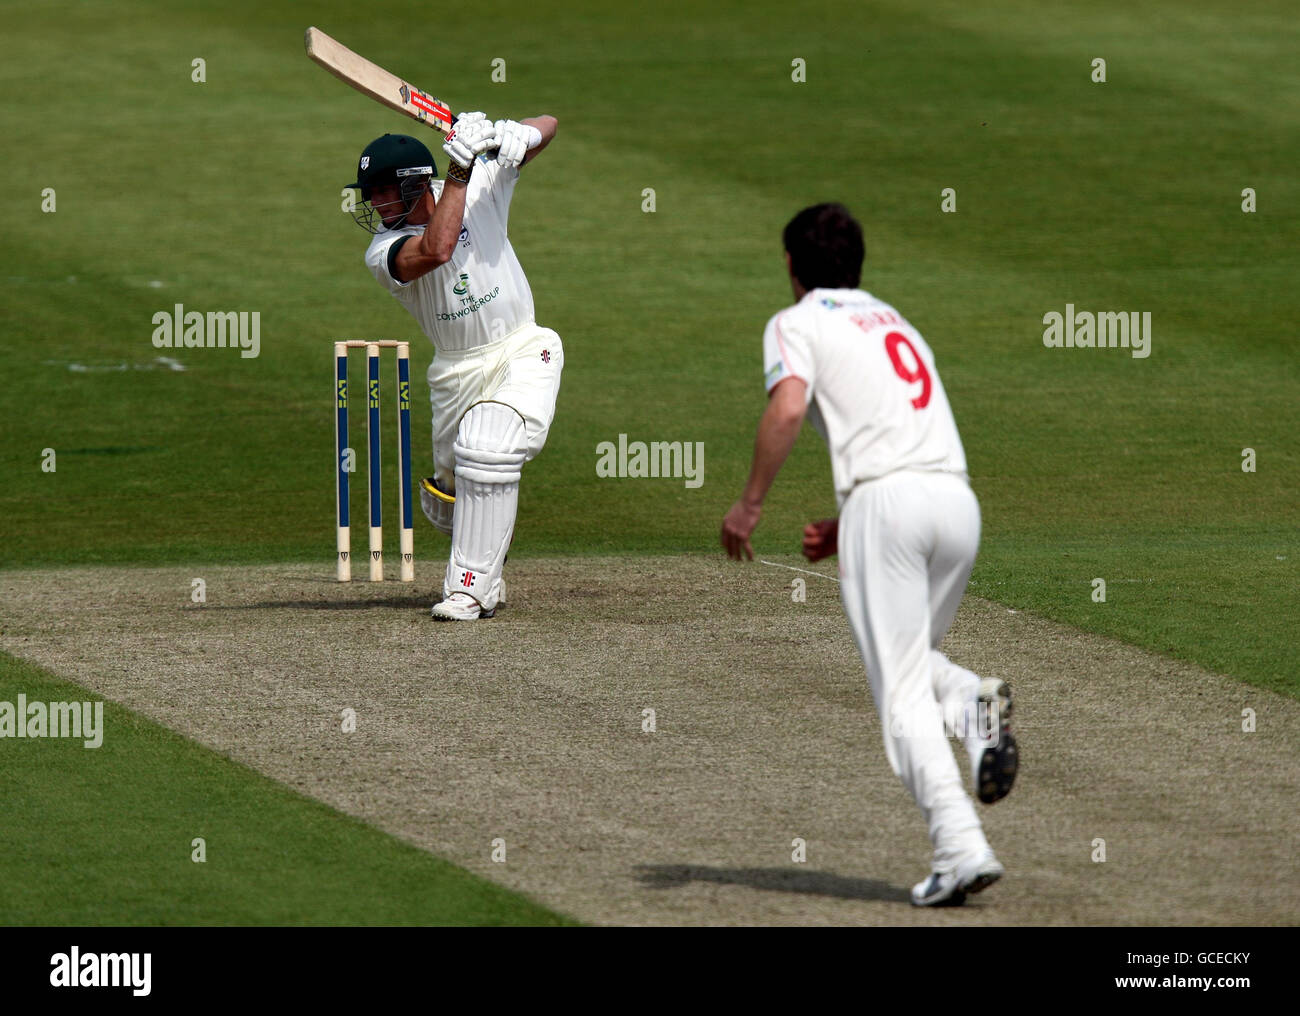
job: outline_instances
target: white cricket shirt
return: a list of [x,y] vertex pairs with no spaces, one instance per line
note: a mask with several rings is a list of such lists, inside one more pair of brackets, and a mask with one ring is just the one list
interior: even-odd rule
[[768,391],[787,377],[798,377],[806,382],[810,420],[828,444],[837,499],[841,506],[855,485],[904,468],[966,474],[966,459],[950,406],[936,369],[933,353],[917,331],[891,306],[860,289],[814,289],[795,305],[771,317],[764,334],[765,385]]
[[[388,248],[402,236],[419,236],[426,230],[424,225],[382,230],[372,239],[365,256],[366,265],[375,276],[411,314],[438,351],[463,351],[499,340],[516,329],[534,321],[534,305],[530,287],[507,236],[509,206],[520,170],[503,168],[495,159],[478,158],[468,185],[462,229],[449,262],[409,283],[401,283],[388,272]],[[432,181],[435,197],[440,197],[443,180]]]

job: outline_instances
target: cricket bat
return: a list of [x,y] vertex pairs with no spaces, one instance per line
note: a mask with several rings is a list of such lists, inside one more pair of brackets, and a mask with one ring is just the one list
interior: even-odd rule
[[454,119],[450,107],[349,49],[316,27],[308,27],[305,36],[306,54],[319,65],[352,87],[388,107],[421,122],[446,135],[451,132]]

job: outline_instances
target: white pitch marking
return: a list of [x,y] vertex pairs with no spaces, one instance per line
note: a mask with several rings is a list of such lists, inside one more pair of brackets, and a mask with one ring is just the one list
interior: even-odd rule
[[760,563],[766,565],[783,568],[806,574],[812,575],[839,583],[841,580],[835,577],[809,570],[768,561],[760,559]]
[[50,361],[43,361],[44,365],[59,366],[66,366],[69,371],[79,373],[120,372],[131,370],[141,370],[146,371],[164,369],[176,372],[186,372],[187,368],[182,362],[171,357],[159,356],[148,362],[130,364],[126,363],[89,365],[76,362]]

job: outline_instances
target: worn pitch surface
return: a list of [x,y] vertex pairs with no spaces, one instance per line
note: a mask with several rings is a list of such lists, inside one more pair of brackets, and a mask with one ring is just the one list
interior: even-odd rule
[[[928,844],[921,816],[885,763],[875,710],[830,575],[685,557],[522,560],[510,564],[509,606],[489,623],[434,624],[427,609],[441,569],[424,562],[415,586],[334,583],[326,568],[297,565],[203,569],[85,569],[0,573],[0,598],[8,608],[0,645],[322,801],[583,920],[626,924],[1295,924],[1300,904],[1294,847],[1298,834],[1300,703],[979,599],[967,598],[944,647],[957,662],[1012,682],[1023,762],[1015,792],[981,814],[1008,876],[958,911],[917,911],[907,903],[909,886],[927,872]],[[206,582],[206,604],[190,602],[194,577]],[[794,838],[806,840],[807,862],[790,860]],[[356,710],[356,733],[340,731],[345,709]],[[1257,730],[1242,731],[1242,709],[1253,709]],[[490,860],[496,838],[505,842],[506,863]],[[807,582],[806,603],[792,597],[796,577]],[[654,709],[656,730],[642,732],[647,709]]]

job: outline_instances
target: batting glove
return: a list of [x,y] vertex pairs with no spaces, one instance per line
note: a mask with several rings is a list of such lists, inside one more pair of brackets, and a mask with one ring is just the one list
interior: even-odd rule
[[443,146],[444,151],[450,159],[463,169],[470,168],[478,154],[496,147],[496,126],[481,112],[463,113],[455,123]]
[[534,127],[511,120],[499,120],[494,124],[499,145],[497,158],[501,165],[511,168],[516,168],[521,165],[529,150],[540,141],[540,132]]

